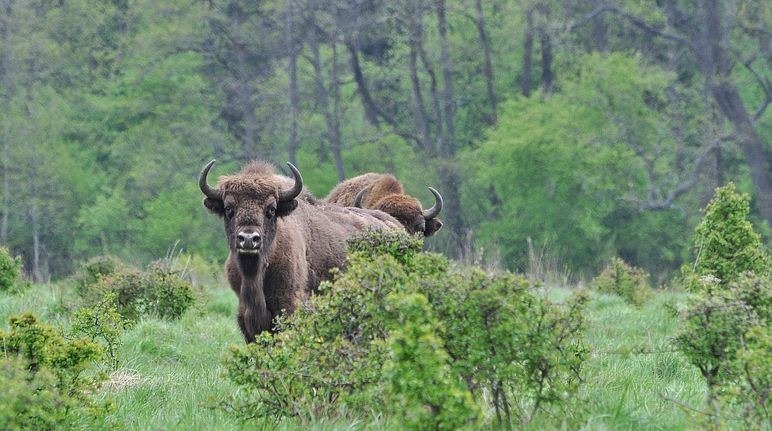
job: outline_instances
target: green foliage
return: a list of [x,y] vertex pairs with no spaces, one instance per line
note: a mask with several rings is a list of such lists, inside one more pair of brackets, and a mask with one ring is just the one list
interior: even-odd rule
[[615,294],[623,298],[627,301],[636,306],[640,306],[653,297],[653,293],[648,284],[648,274],[641,269],[629,265],[621,259],[617,257],[612,257],[611,261],[607,267],[594,279],[592,283],[599,292],[610,294]]
[[372,258],[382,255],[389,255],[396,259],[401,265],[409,265],[417,253],[421,251],[423,244],[422,238],[418,235],[413,236],[405,235],[402,230],[388,229],[368,229],[360,233],[354,235],[347,241],[350,252],[360,254]]
[[77,294],[89,302],[95,302],[101,300],[102,292],[95,289],[102,277],[114,275],[117,272],[125,270],[125,266],[121,261],[114,257],[110,256],[99,256],[91,259],[81,265],[71,278],[74,287]]
[[241,388],[240,394],[223,404],[242,418],[299,416],[305,418],[339,412],[367,414],[373,403],[406,419],[405,426],[414,429],[454,429],[480,426],[480,406],[493,407],[501,420],[527,422],[542,411],[564,406],[576,395],[584,356],[581,309],[586,297],[581,296],[560,307],[532,293],[527,279],[508,274],[493,277],[481,271],[450,267],[443,256],[417,252],[415,240],[401,231],[386,233],[375,231],[352,242],[347,271],[336,275],[335,282],[322,284],[323,294],[312,297],[310,305],[279,321],[280,333],[258,337],[257,343],[241,347],[232,346],[225,363],[227,377]]
[[748,429],[764,429],[769,426],[772,420],[772,354],[772,331],[768,325],[769,319],[766,326],[756,326],[749,329],[744,338],[744,344],[737,354],[736,366],[742,376],[735,390],[735,397],[740,400],[743,408],[743,418]]
[[[679,127],[696,115],[687,105],[675,113],[666,111],[651,102],[677,91],[672,84],[676,76],[639,58],[618,54],[580,56],[571,63],[571,73],[561,75],[561,92],[511,100],[501,104],[498,121],[478,145],[462,153],[461,162],[465,169],[461,192],[465,219],[476,228],[480,243],[487,250],[500,251],[504,265],[511,269],[524,270],[527,263],[527,238],[538,244],[547,244],[552,255],[559,256],[561,263],[576,273],[598,273],[611,256],[617,255],[652,272],[664,272],[680,265],[686,252],[689,224],[686,213],[673,210],[642,211],[640,207],[648,186],[642,157],[654,160],[655,180],[672,174],[672,162],[685,156],[662,151],[662,143],[671,141],[668,130]],[[692,149],[692,134],[681,138],[690,141],[664,147]],[[699,95],[685,94],[683,100],[699,100]],[[688,130],[697,130],[699,122]]]
[[682,326],[678,334],[675,338],[675,344],[691,363],[696,366],[707,380],[709,387],[721,385],[732,378],[732,371],[729,365],[734,359],[737,351],[742,343],[741,337],[748,327],[758,323],[757,318],[749,306],[732,295],[715,293],[704,296],[698,296],[691,298],[686,309],[682,314]]
[[100,258],[87,263],[78,273],[75,278],[77,291],[86,304],[91,306],[113,302],[121,316],[130,321],[135,321],[144,316],[153,316],[170,319],[177,319],[194,303],[194,296],[190,282],[181,278],[179,272],[162,261],[151,264],[145,272],[123,267],[117,260]]
[[21,272],[22,265],[20,257],[12,257],[7,248],[0,246],[0,292],[5,292],[13,290],[17,285]]
[[743,273],[749,271],[761,276],[769,274],[772,269],[772,263],[761,242],[760,236],[754,230],[748,218],[750,197],[746,194],[738,194],[735,190],[735,185],[731,182],[724,187],[717,188],[715,195],[706,208],[703,220],[696,228],[695,245],[696,259],[692,267],[687,266],[682,269],[688,288],[699,288],[702,284],[694,283],[695,277],[711,276],[718,278],[719,286],[725,287],[736,279]]
[[768,349],[771,329],[770,310],[772,306],[772,261],[747,218],[749,213],[749,196],[735,193],[734,184],[730,184],[716,190],[716,195],[706,209],[704,218],[696,230],[695,248],[697,257],[693,265],[682,267],[682,281],[694,294],[681,314],[682,327],[674,344],[701,373],[707,384],[707,404],[710,421],[706,426],[716,429],[720,427],[723,412],[732,403],[743,405],[743,419],[758,426],[770,421],[766,398],[772,390],[769,379],[759,367],[769,365],[769,355],[762,353],[760,349]]
[[119,362],[119,350],[122,343],[122,336],[129,322],[124,319],[119,312],[116,305],[115,292],[106,292],[102,300],[92,307],[85,307],[76,311],[72,318],[72,332],[78,336],[84,336],[102,345],[106,353],[109,364],[114,370],[118,368]]
[[391,413],[404,418],[403,428],[414,430],[459,430],[474,423],[480,412],[468,389],[449,366],[450,359],[439,336],[440,330],[438,322],[434,319],[426,297],[420,294],[411,294],[401,295],[392,292],[387,299],[391,301],[390,308],[395,314],[396,327],[391,332],[388,338],[390,357],[384,368],[384,378],[388,380],[387,403]]
[[52,327],[39,322],[30,312],[20,316],[11,318],[9,331],[0,331],[0,339],[4,347],[4,354],[0,362],[0,381],[3,389],[0,393],[0,428],[7,429],[64,430],[72,429],[73,424],[86,418],[93,420],[104,416],[112,410],[109,402],[99,403],[92,399],[91,395],[105,376],[86,372],[90,364],[101,357],[103,352],[99,345],[83,338],[67,340]]

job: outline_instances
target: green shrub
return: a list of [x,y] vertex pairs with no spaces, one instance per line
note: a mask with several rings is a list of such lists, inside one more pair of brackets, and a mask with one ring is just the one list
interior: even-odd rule
[[181,278],[179,272],[163,264],[163,262],[157,262],[150,265],[146,273],[147,289],[146,295],[148,306],[152,314],[162,318],[177,319],[181,317],[184,313],[194,302],[194,297],[192,288],[190,282]]
[[640,306],[653,297],[653,293],[648,284],[648,274],[641,269],[629,265],[619,258],[613,257],[607,267],[594,279],[592,283],[599,292],[618,295],[630,303],[636,306]]
[[9,331],[0,331],[0,340],[5,349],[0,365],[0,429],[70,430],[75,422],[102,417],[111,411],[110,402],[98,403],[89,396],[96,390],[104,375],[85,372],[91,363],[101,357],[102,351],[100,346],[86,339],[67,340],[52,327],[41,323],[30,313],[11,318]]
[[224,362],[227,375],[241,390],[222,405],[244,419],[257,416],[310,418],[335,413],[369,414],[373,404],[404,419],[403,426],[412,429],[438,429],[479,428],[484,417],[480,412],[482,407],[494,409],[500,422],[518,420],[525,423],[546,410],[559,409],[577,393],[585,350],[582,343],[582,295],[561,308],[532,293],[527,279],[507,274],[493,277],[479,270],[452,267],[441,255],[419,252],[407,234],[371,232],[352,244],[346,272],[337,274],[334,282],[321,285],[324,294],[312,297],[308,306],[297,309],[292,316],[278,319],[279,333],[259,336],[257,342],[243,347],[232,346]]
[[764,429],[772,424],[772,419],[770,415],[772,411],[772,332],[768,326],[755,326],[748,330],[744,338],[743,346],[737,354],[737,358],[735,366],[739,371],[741,377],[733,392],[734,397],[742,404],[742,415],[747,429]]
[[475,403],[468,388],[449,365],[451,361],[439,336],[440,331],[439,324],[433,316],[426,298],[420,294],[399,295],[394,293],[389,295],[390,309],[398,312],[394,317],[397,325],[391,332],[387,341],[390,354],[389,360],[384,367],[384,378],[388,381],[387,404],[392,414],[403,419],[402,426],[406,429],[458,430],[475,423],[479,414],[479,408]]
[[700,372],[705,379],[707,386],[706,404],[709,421],[704,426],[713,429],[722,428],[722,418],[735,416],[722,414],[734,404],[743,406],[743,419],[750,424],[771,424],[767,399],[772,392],[768,372],[761,369],[770,365],[769,353],[760,351],[769,348],[771,326],[770,315],[772,307],[772,261],[747,218],[749,211],[749,196],[736,194],[732,183],[718,190],[706,209],[704,218],[696,229],[695,252],[696,258],[694,264],[682,267],[682,282],[693,294],[681,316],[681,328],[674,344]]
[[696,258],[693,264],[682,267],[685,287],[694,290],[706,285],[696,281],[699,277],[712,276],[719,280],[719,286],[723,288],[738,278],[742,273],[752,272],[760,276],[767,276],[772,269],[772,262],[761,241],[760,235],[754,231],[748,217],[750,210],[749,202],[751,198],[746,194],[736,194],[734,184],[730,182],[725,187],[716,189],[716,194],[705,209],[705,216],[695,230],[695,250]]
[[21,272],[22,263],[20,258],[11,256],[9,250],[0,246],[0,292],[5,292],[12,291],[17,285]]
[[109,365],[115,370],[119,364],[118,352],[122,342],[122,335],[128,325],[128,321],[122,317],[117,308],[115,294],[107,291],[102,301],[91,307],[84,307],[75,312],[72,319],[72,332],[77,336],[84,336],[99,344],[104,348]]
[[71,278],[76,292],[80,297],[85,299],[89,302],[97,302],[102,300],[103,292],[96,287],[102,277],[113,275],[114,273],[125,270],[125,266],[121,261],[114,257],[110,256],[99,256],[89,260],[80,267]]
[[76,278],[76,287],[87,306],[94,306],[103,302],[106,294],[112,294],[118,311],[126,320],[135,321],[144,315],[170,319],[177,319],[194,303],[194,297],[190,282],[181,279],[178,272],[159,261],[150,265],[146,271],[127,268],[111,259],[101,259],[86,265]]

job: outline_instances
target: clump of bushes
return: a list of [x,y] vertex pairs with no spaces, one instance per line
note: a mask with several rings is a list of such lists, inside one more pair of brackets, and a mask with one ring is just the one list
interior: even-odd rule
[[708,421],[703,425],[707,428],[720,429],[722,418],[735,416],[722,414],[736,404],[741,406],[742,419],[749,429],[761,429],[770,424],[772,381],[768,370],[772,364],[770,345],[772,326],[770,315],[772,307],[772,260],[748,220],[750,198],[745,194],[737,194],[732,183],[718,190],[706,209],[704,218],[696,230],[695,247],[696,260],[692,265],[682,268],[683,284],[693,293],[681,315],[681,329],[675,339],[675,345],[700,372],[707,384],[706,404]]
[[98,258],[87,263],[74,277],[76,290],[87,306],[93,306],[104,301],[107,294],[112,295],[117,309],[121,316],[130,321],[135,321],[144,315],[170,319],[177,319],[194,303],[194,297],[190,282],[183,280],[178,272],[162,262],[153,263],[144,271],[128,268],[112,258]]
[[12,291],[16,288],[20,277],[22,265],[20,257],[13,257],[7,248],[0,246],[0,292],[7,292]]
[[636,306],[640,306],[653,297],[653,292],[648,283],[649,275],[642,269],[629,265],[620,258],[612,257],[611,261],[607,267],[594,279],[592,283],[599,292],[618,295],[630,303]]
[[256,343],[245,346],[232,346],[224,362],[228,378],[242,389],[222,406],[245,419],[257,416],[310,418],[333,413],[367,415],[374,404],[395,415],[407,429],[478,429],[487,418],[482,412],[494,410],[498,424],[526,423],[544,412],[559,413],[573,400],[577,392],[586,351],[582,340],[584,295],[579,295],[560,307],[533,293],[528,280],[510,274],[490,275],[478,269],[452,267],[441,255],[420,252],[421,241],[396,231],[369,231],[351,242],[347,271],[336,275],[335,282],[322,284],[324,294],[313,297],[307,306],[278,321],[279,333],[259,335]]
[[101,346],[83,338],[69,340],[52,327],[39,322],[30,312],[11,319],[9,331],[0,331],[0,341],[4,348],[3,355],[0,359],[0,385],[3,389],[0,393],[0,429],[70,430],[74,428],[74,424],[90,419],[94,420],[105,416],[113,409],[109,402],[97,402],[91,396],[105,377],[103,374],[86,372],[92,362],[99,359],[103,353]]

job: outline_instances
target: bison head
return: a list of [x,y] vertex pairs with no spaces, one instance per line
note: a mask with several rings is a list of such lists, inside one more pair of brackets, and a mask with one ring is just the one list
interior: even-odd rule
[[294,184],[288,184],[290,179],[274,174],[271,165],[261,162],[256,162],[246,166],[239,175],[221,177],[216,188],[208,185],[207,176],[215,160],[211,160],[203,169],[199,178],[199,186],[205,197],[203,204],[208,210],[224,219],[225,231],[231,253],[242,261],[268,255],[276,234],[277,219],[288,215],[299,205],[295,198],[302,192],[303,182],[300,172],[293,164],[287,163],[294,177]]
[[[443,200],[441,194],[435,189],[429,186],[429,189],[435,198],[435,204],[427,210],[423,210],[420,201],[412,196],[401,194],[392,194],[385,196],[373,204],[370,208],[380,210],[391,215],[399,221],[410,234],[422,233],[426,236],[430,236],[439,231],[442,226],[441,220],[437,218],[443,206]],[[358,192],[355,198],[355,207],[362,208],[362,200],[369,188],[365,188]]]

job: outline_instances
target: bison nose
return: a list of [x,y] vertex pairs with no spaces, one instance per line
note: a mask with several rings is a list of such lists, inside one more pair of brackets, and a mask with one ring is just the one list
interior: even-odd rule
[[245,232],[243,231],[238,233],[237,238],[237,245],[239,249],[244,250],[258,250],[261,245],[261,238],[259,233],[255,232]]

